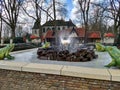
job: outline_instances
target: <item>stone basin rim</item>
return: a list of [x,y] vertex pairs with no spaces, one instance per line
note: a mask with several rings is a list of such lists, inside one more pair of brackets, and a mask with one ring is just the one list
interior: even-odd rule
[[30,63],[14,62],[4,61],[0,61],[0,69],[11,70],[19,71],[24,72],[38,73],[47,74],[52,74],[65,76],[80,77],[84,78],[97,79],[101,80],[116,81],[120,82],[120,70],[118,69],[109,69],[105,68],[107,69],[103,68],[105,69],[100,68],[96,68],[84,67],[70,66],[60,65],[44,64]]

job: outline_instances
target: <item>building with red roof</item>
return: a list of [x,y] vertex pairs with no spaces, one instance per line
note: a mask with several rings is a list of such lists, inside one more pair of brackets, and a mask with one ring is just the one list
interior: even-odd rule
[[[64,38],[68,37],[72,39],[70,40],[76,41],[76,40],[80,42],[83,42],[84,41],[85,33],[85,29],[83,28],[76,28],[76,27],[71,20],[67,21],[63,20],[56,20],[56,24],[57,36],[55,33],[54,23],[55,24],[54,19],[53,21],[51,20],[49,21],[48,21],[41,26],[42,28],[42,30],[41,30],[43,34],[42,36],[42,40],[41,41],[45,40],[51,42],[55,42],[55,35],[60,38],[62,37],[66,37]],[[98,31],[88,31],[87,34],[87,38],[88,42],[95,42],[96,40],[100,40],[101,38],[101,33]],[[36,22],[35,23],[33,29],[32,34],[37,35],[39,34],[39,27],[36,26],[38,26]]]
[[[74,28],[72,29],[68,28],[70,29],[60,30],[58,31],[58,35],[56,35],[60,38],[63,37],[67,38],[68,37],[72,39],[70,40],[77,40],[82,43],[84,39],[85,35],[85,29],[83,28]],[[96,40],[100,40],[101,38],[101,33],[98,31],[88,31],[87,34],[87,38],[88,42],[95,42]],[[48,41],[50,42],[55,40],[55,32],[52,30],[48,30],[45,35],[44,38]]]
[[30,39],[38,39],[39,37],[35,35],[32,34],[30,37]]
[[104,37],[112,37],[113,39],[114,35],[113,33],[106,33],[105,32]]
[[46,33],[44,38],[46,39],[47,38],[55,38],[53,34],[53,30],[48,30]]
[[[59,20],[53,21],[55,20],[50,20],[46,22],[41,26],[41,32],[45,34],[47,32],[51,33],[47,30],[54,30],[55,28],[55,22],[56,24],[56,30],[64,30],[64,29],[76,27],[74,23],[70,20],[68,21],[63,20]],[[39,24],[38,20],[36,20],[32,29],[32,34],[39,36],[40,30]]]
[[89,43],[90,42],[96,42],[96,40],[100,40],[101,39],[101,35],[100,31],[88,31],[87,34]]

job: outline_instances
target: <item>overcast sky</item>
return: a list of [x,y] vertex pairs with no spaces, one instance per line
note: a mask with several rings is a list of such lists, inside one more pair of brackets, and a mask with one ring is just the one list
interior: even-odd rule
[[[64,19],[68,20],[72,17],[73,13],[72,15],[73,12],[71,11],[74,11],[74,7],[73,0],[58,0],[65,3],[66,3],[68,12],[68,17]],[[33,19],[32,19],[26,15],[26,14],[22,12],[19,16],[20,16],[19,19],[20,22],[26,22],[24,23],[29,22],[31,22],[29,23],[33,22]],[[32,16],[34,16],[35,12],[34,14],[34,10],[33,12],[31,8],[33,8],[31,4],[26,5],[28,6],[27,9]],[[45,19],[46,18],[45,15],[42,15],[42,18],[44,18],[42,21],[42,24],[45,23]],[[62,18],[58,15],[60,14],[57,14],[57,19],[61,19]],[[56,7],[57,7],[57,6],[56,5]]]
[[[79,8],[78,2],[77,1],[79,0],[60,0],[58,1],[65,2],[67,4],[68,16],[69,17],[65,18],[65,20],[69,20],[70,18],[76,25],[80,25],[79,24],[78,22],[75,22],[75,19],[80,15],[75,15],[75,13]],[[28,23],[26,22],[32,23],[35,21],[23,13],[21,14],[20,15],[19,21],[22,22]],[[33,12],[31,8],[33,8],[32,5],[28,4],[29,8],[28,6],[28,11],[32,14],[30,15],[34,15],[36,13],[34,12]],[[46,18],[44,14],[45,14],[45,12],[42,16],[42,24],[44,24],[46,20],[45,18]],[[57,19],[61,19],[62,18],[58,15],[60,14],[57,14]],[[93,2],[97,2],[101,0],[99,0],[90,0]],[[45,5],[47,6],[46,3]],[[56,7],[57,7],[57,6],[56,5]],[[44,18],[44,19],[43,20],[43,18]]]

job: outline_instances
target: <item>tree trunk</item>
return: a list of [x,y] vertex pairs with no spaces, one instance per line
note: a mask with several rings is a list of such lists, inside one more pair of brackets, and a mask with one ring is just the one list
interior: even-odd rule
[[117,39],[119,34],[117,32],[117,27],[118,26],[114,25],[114,36],[115,34],[114,41],[114,45],[118,44],[117,43]]
[[42,34],[42,28],[40,24],[39,26],[39,35],[41,38]]
[[58,32],[56,26],[56,9],[55,4],[55,0],[53,0],[53,6],[54,18],[54,28],[55,32],[54,30],[55,34],[55,43],[57,46],[58,42]]
[[41,19],[39,18],[37,18],[36,24],[38,25],[39,31],[39,36],[41,37],[42,36],[42,32]]
[[84,40],[84,44],[88,43],[87,42],[87,37],[88,25],[89,24],[85,23],[85,33]]
[[12,28],[11,33],[11,37],[12,39],[15,38],[15,28],[16,27]]
[[0,40],[2,38],[1,35],[2,32],[0,30]]
[[1,25],[0,30],[1,28],[0,33],[0,40],[2,37],[1,38],[2,28],[2,13],[0,13],[1,20],[1,24],[0,27]]

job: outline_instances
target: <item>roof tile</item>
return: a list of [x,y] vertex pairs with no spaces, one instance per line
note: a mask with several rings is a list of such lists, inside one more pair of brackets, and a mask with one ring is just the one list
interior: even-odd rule
[[101,38],[101,35],[99,31],[90,31],[87,33],[88,37],[89,38]]
[[[88,34],[88,38],[101,38],[101,33],[98,31],[88,31],[87,36]],[[67,36],[71,34],[69,33],[71,33],[73,29],[65,29],[67,30],[62,30],[58,31],[58,36]],[[81,38],[85,36],[85,29],[83,28],[75,28],[76,34],[77,32],[78,37],[82,37]],[[53,31],[54,30],[48,30],[46,33],[45,38],[54,38]]]

